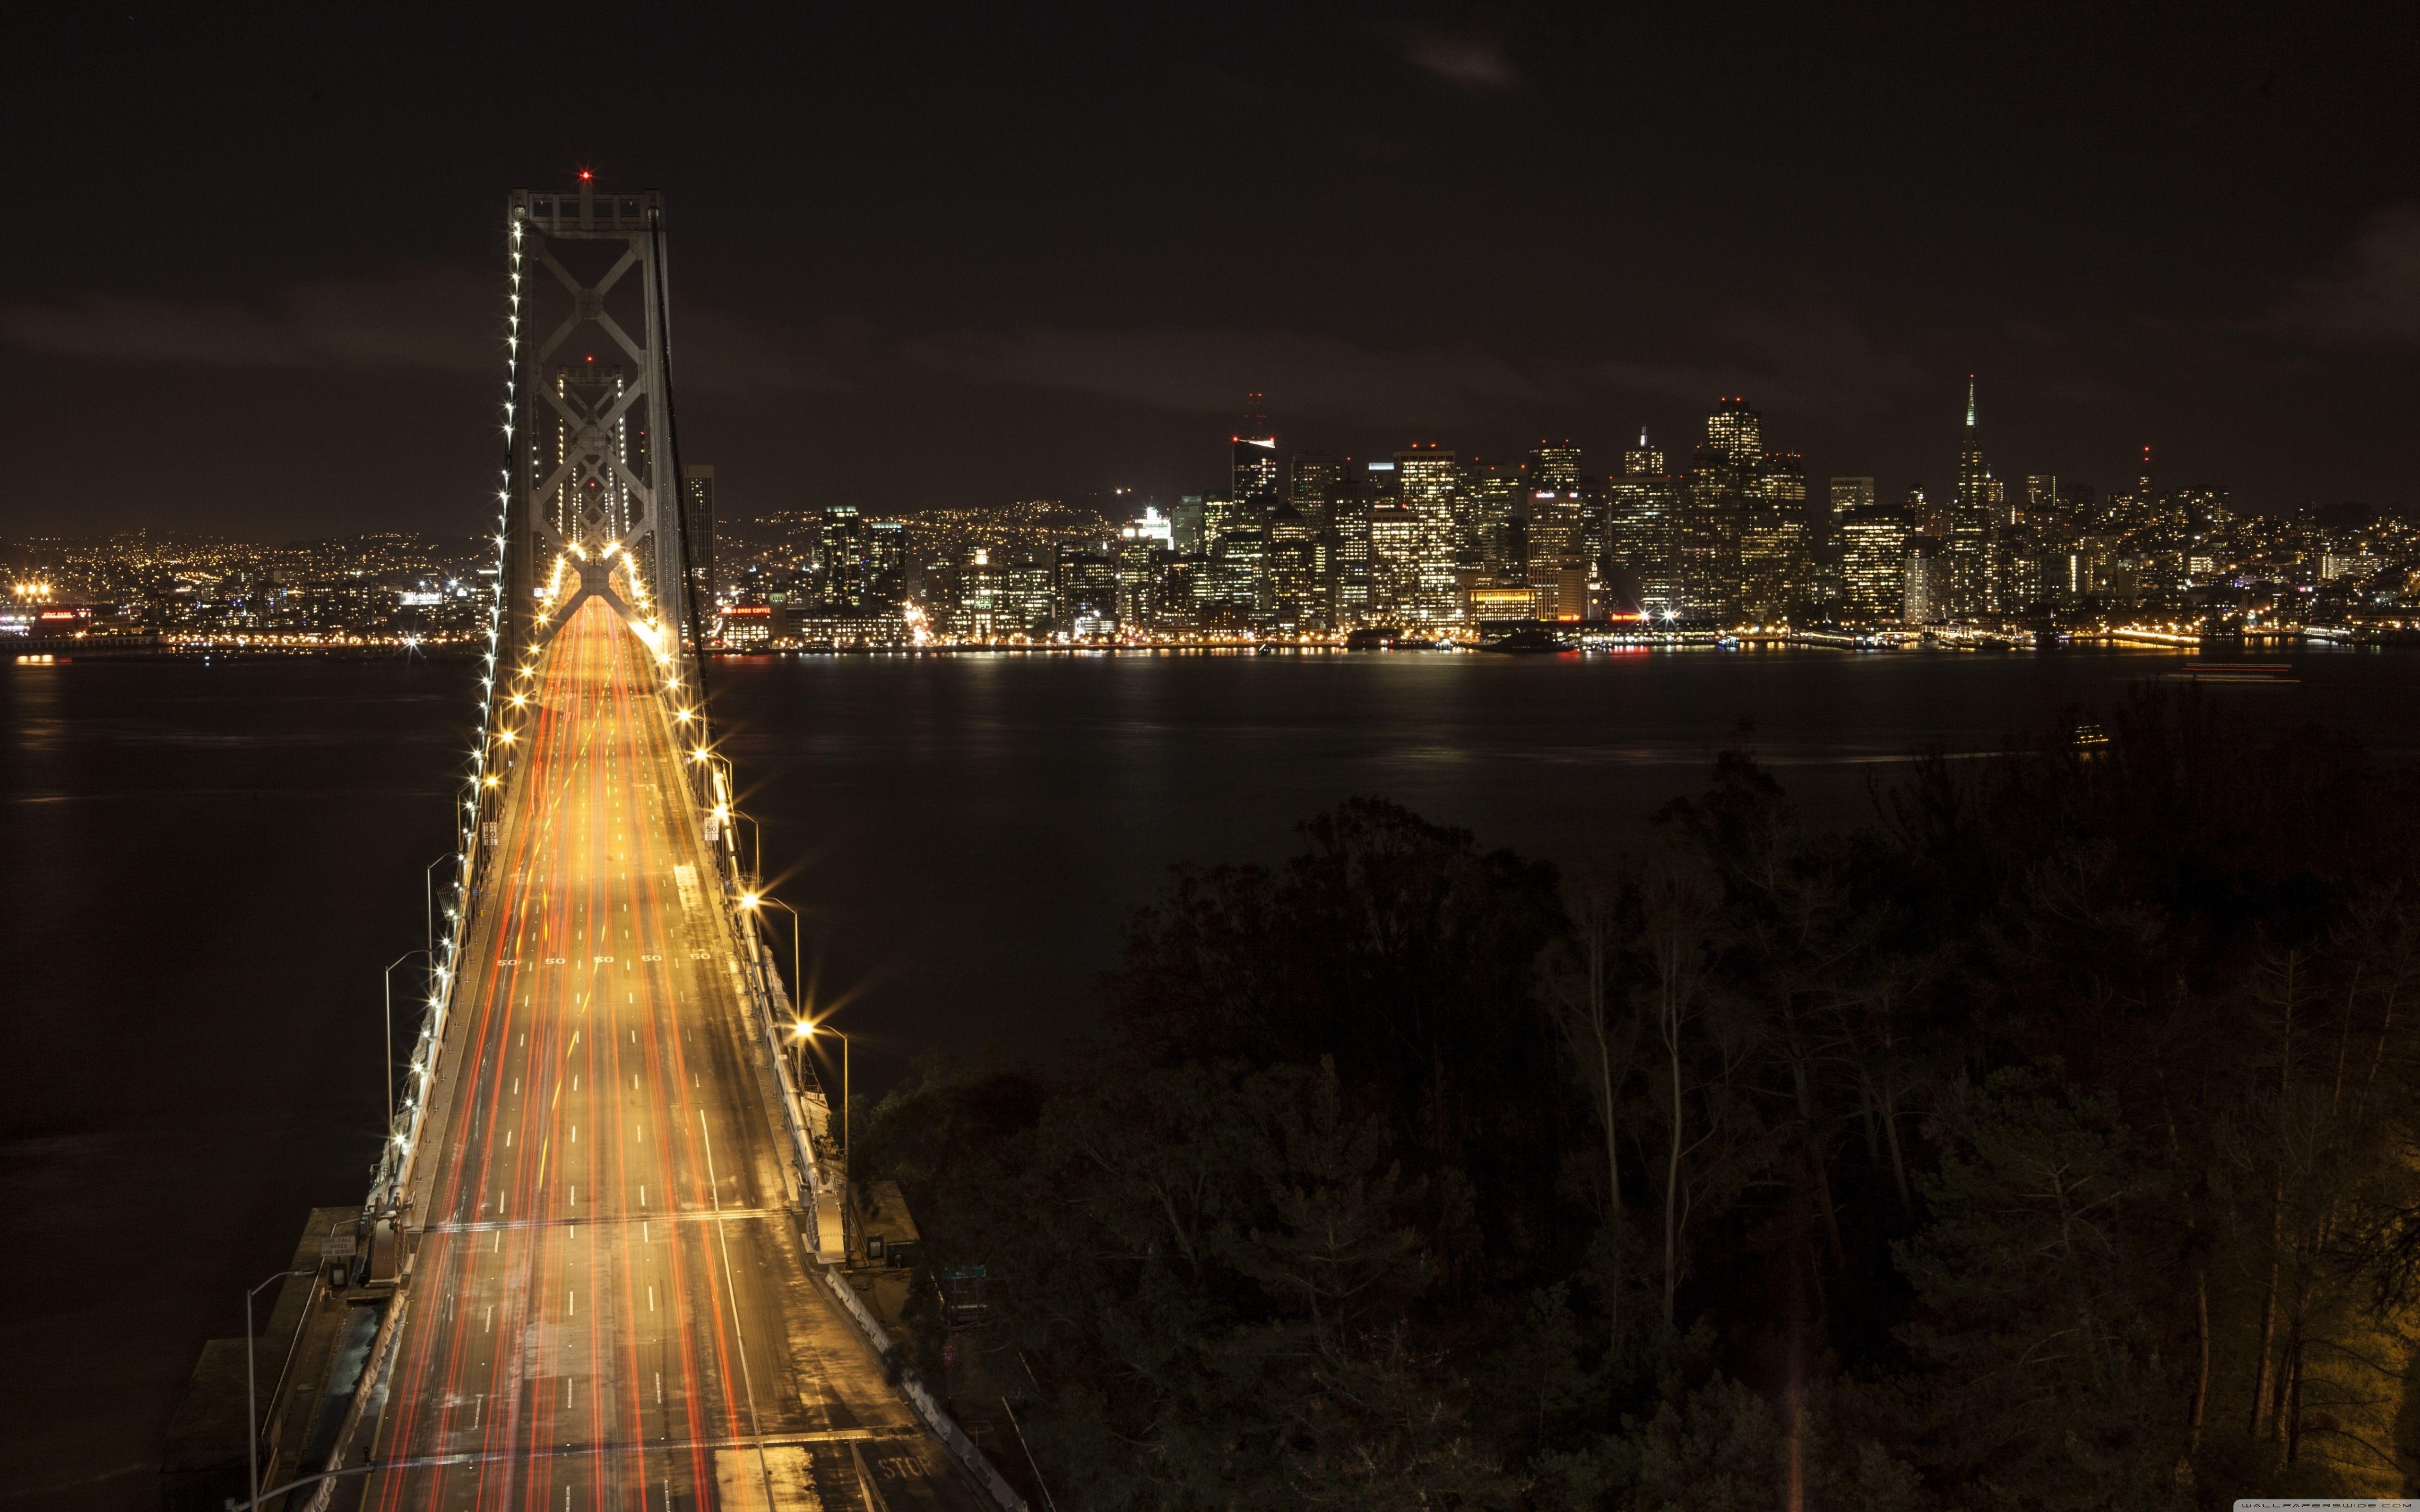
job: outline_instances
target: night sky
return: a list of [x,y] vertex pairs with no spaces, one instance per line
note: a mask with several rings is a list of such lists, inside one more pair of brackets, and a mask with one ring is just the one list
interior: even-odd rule
[[478,525],[496,451],[504,199],[513,186],[559,187],[590,164],[604,186],[670,194],[676,378],[686,458],[716,464],[726,511],[844,502],[885,510],[1215,486],[1242,391],[1262,388],[1283,445],[1382,454],[1414,439],[1508,457],[1546,435],[1577,439],[1600,471],[1641,424],[1681,452],[1717,393],[1744,393],[1811,474],[1876,473],[1885,490],[1951,480],[1966,374],[1979,375],[1990,459],[2004,476],[2048,471],[2106,486],[2150,443],[2164,481],[2227,486],[2254,509],[2319,499],[2415,503],[2411,417],[2420,395],[2420,189],[2413,21],[2407,7],[2153,10],[1926,8],[1883,18],[1739,7],[1462,9],[850,8],[626,13],[574,39],[575,7],[497,23],[473,8],[81,11],[13,26],[5,130],[13,183],[0,312],[9,447],[0,532],[81,531],[144,524],[279,537]]

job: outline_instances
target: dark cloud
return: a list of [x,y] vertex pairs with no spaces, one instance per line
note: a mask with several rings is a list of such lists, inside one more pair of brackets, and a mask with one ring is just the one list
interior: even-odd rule
[[[235,303],[98,296],[69,305],[21,305],[0,309],[0,341],[26,350],[95,362],[248,369],[332,369],[501,376],[502,294],[492,277],[429,270],[383,279],[324,281],[299,285],[267,309]],[[680,386],[708,393],[737,394],[837,386],[810,344],[692,301],[683,304],[676,332]]]
[[1482,39],[1412,30],[1402,37],[1405,59],[1414,67],[1453,87],[1478,92],[1511,90],[1520,83],[1521,74],[1498,44]]
[[1661,363],[1619,359],[1599,363],[1592,372],[1601,380],[1636,391],[1698,401],[1725,393],[1747,393],[1765,408],[1861,419],[1888,412],[1900,395],[1922,385],[1925,374],[1912,355],[1877,339],[1863,322],[1845,310],[1823,305],[1768,310],[1735,304],[1718,312],[1693,331],[1688,343],[1706,357]]
[[87,360],[236,368],[414,369],[464,374],[493,371],[500,355],[480,335],[499,331],[501,300],[493,280],[438,270],[380,280],[322,281],[297,286],[271,309],[225,302],[95,296],[70,305],[20,305],[0,309],[0,339],[22,348]]
[[2269,319],[2273,329],[2327,345],[2420,347],[2420,207],[2397,206],[2378,216],[2331,269],[2299,282]]
[[1519,407],[1567,404],[1576,397],[1567,386],[1534,375],[1493,354],[1472,348],[1370,349],[1335,337],[1285,332],[1176,329],[1127,332],[1032,327],[1003,334],[970,334],[915,343],[906,349],[910,363],[979,381],[1063,389],[1116,398],[1161,409],[1208,415],[1233,412],[1246,391],[1264,392],[1274,409],[1375,424],[1461,424]]
[[673,347],[676,390],[732,395],[769,394],[799,391],[838,392],[850,386],[839,374],[847,357],[832,349],[839,344],[830,331],[805,335],[760,321],[744,321],[717,308],[690,301],[675,310]]

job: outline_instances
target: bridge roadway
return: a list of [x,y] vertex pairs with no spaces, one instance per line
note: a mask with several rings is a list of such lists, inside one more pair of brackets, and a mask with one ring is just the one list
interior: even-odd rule
[[359,1506],[403,1509],[974,1508],[981,1504],[885,1380],[878,1361],[820,1287],[788,1197],[769,1072],[749,1033],[731,934],[649,650],[604,601],[589,598],[540,653],[505,783],[496,846],[470,931],[441,1084],[415,1180],[420,1233],[370,1458],[387,1469],[361,1483]]

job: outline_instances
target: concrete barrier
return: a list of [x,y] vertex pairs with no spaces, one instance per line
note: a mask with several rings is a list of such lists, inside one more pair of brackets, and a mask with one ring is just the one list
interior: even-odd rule
[[1001,1477],[995,1467],[927,1390],[911,1365],[902,1357],[884,1328],[858,1298],[838,1269],[827,1267],[822,1279],[897,1379],[897,1387],[929,1429],[943,1442],[988,1501],[1002,1512],[1030,1512],[1029,1503]]

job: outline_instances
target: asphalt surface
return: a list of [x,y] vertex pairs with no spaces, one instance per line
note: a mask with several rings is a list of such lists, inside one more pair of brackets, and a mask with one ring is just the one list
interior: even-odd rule
[[641,1509],[976,1506],[954,1468],[884,1381],[879,1362],[820,1288],[785,1190],[770,1077],[746,1035],[736,958],[650,651],[601,600],[588,599],[539,654],[518,720],[496,849],[473,916],[445,1062],[459,1069],[438,1092],[416,1180],[419,1242],[372,1458],[396,1467],[369,1478],[359,1504],[378,1508]]

